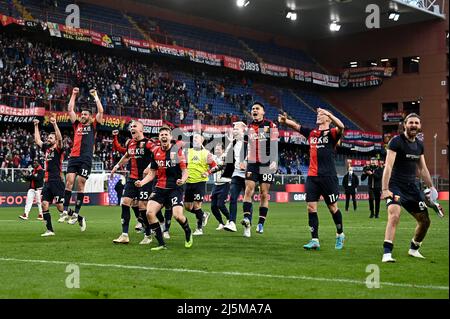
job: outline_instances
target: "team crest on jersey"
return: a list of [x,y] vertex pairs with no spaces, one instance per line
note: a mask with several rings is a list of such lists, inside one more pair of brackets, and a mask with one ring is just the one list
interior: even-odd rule
[[192,159],[194,161],[199,161],[200,160],[198,156],[196,155],[194,155]]
[[269,132],[270,128],[270,126],[264,126],[264,132],[267,133]]
[[141,141],[139,145],[140,148],[144,148],[146,143],[145,141]]
[[176,157],[176,152],[170,152],[170,159],[173,161],[175,161]]

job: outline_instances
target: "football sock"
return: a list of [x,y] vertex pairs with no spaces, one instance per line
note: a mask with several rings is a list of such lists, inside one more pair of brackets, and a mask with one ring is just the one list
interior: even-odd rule
[[264,225],[264,223],[266,219],[268,212],[268,207],[260,207],[259,210],[259,218],[258,223]]
[[319,221],[317,212],[311,212],[309,213],[308,214],[309,224],[311,233],[311,237],[314,239],[318,239],[319,237],[318,238]]
[[158,222],[156,223],[154,223],[150,225],[149,224],[151,231],[152,229],[155,234],[155,236],[158,242],[159,246],[164,246],[165,244],[162,233],[161,228]]
[[167,207],[165,210],[164,218],[165,216],[165,231],[169,231],[171,224],[172,214],[172,208],[168,209]]
[[132,209],[137,220],[139,221],[139,217],[140,215],[139,210],[139,206],[133,206]]
[[244,218],[246,218],[250,220],[251,223],[252,215],[252,203],[250,202],[243,202],[243,206]]
[[146,210],[140,210],[140,220],[144,227],[145,233],[146,236],[150,236],[151,232],[151,230],[146,214]]
[[383,244],[384,252],[384,254],[391,253],[393,249],[394,246],[392,242],[388,240],[385,240]]
[[130,215],[130,207],[126,205],[121,205],[122,207],[121,219],[122,225],[122,233],[127,234],[128,234],[129,229]]
[[79,214],[79,212],[81,208],[83,202],[84,194],[85,193],[79,192],[77,194],[77,198],[75,208],[75,214]]
[[72,191],[66,189],[64,193],[64,200],[63,209],[66,213],[68,210],[68,208],[70,204],[71,194],[72,196]]
[[160,209],[156,215],[157,219],[158,219],[159,223],[164,223],[164,217],[161,210]]
[[341,234],[343,232],[342,215],[340,210],[339,209],[333,214],[332,215],[333,219],[336,226],[336,230],[337,234]]
[[43,218],[46,223],[46,226],[47,230],[54,232],[53,231],[51,219],[51,216],[49,212],[49,210],[45,210],[47,211],[43,211]]
[[191,233],[191,230],[189,226],[189,223],[187,218],[185,218],[185,222],[183,223],[179,221],[180,226],[182,227],[185,233],[186,242],[187,241],[189,241]]
[[193,213],[195,214],[197,221],[197,229],[202,229],[203,217],[203,212],[201,208],[199,209],[193,209],[192,212]]
[[411,240],[410,249],[414,250],[418,250],[420,248],[421,244],[421,242],[417,242],[413,239]]

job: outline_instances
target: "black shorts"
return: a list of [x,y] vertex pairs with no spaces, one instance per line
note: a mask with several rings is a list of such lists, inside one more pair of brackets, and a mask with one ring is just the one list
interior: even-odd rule
[[64,182],[61,180],[54,180],[56,181],[51,181],[45,182],[43,187],[42,194],[42,201],[45,201],[51,204],[54,199],[56,204],[59,204],[64,202],[64,198],[65,186]]
[[249,163],[246,170],[245,177],[246,180],[250,180],[255,182],[263,183],[272,184],[274,180],[274,175],[269,169],[269,165],[265,164],[255,163]]
[[142,187],[136,187],[134,183],[138,180],[134,179],[128,179],[125,185],[122,197],[126,197],[130,198],[134,200],[144,201],[148,201],[152,192],[152,183],[148,183]]
[[328,206],[338,201],[339,197],[339,191],[338,176],[308,176],[306,182],[306,202],[318,202],[321,195]]
[[393,198],[386,199],[386,205],[388,206],[394,204],[402,206],[410,213],[420,213],[427,212],[427,207],[425,201],[425,196],[415,183],[407,183],[403,184],[395,183],[390,183],[389,187],[389,191],[393,192]]
[[76,174],[85,178],[88,179],[89,176],[91,172],[92,166],[92,159],[79,157],[71,157],[73,158],[69,158],[67,169],[67,173],[76,173]]
[[169,208],[177,206],[183,206],[183,190],[180,186],[174,189],[164,189],[157,187],[155,187],[155,188],[151,194],[149,200],[157,202],[167,208]]
[[205,194],[206,184],[206,182],[201,182],[197,183],[186,183],[185,194],[184,201],[187,202],[192,202],[196,201],[198,202],[202,202]]

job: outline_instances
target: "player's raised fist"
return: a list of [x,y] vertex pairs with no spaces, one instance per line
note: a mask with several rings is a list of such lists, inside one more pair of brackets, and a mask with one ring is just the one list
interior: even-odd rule
[[284,114],[279,114],[278,117],[278,122],[281,123],[286,123],[287,117],[287,113],[285,112],[282,113]]
[[38,119],[34,119],[33,122],[36,127],[39,123],[39,120]]
[[119,130],[113,130],[112,133],[113,136],[115,136],[119,134]]
[[79,88],[78,87],[74,87],[72,91],[72,94],[75,95],[79,94]]
[[88,92],[95,98],[97,97],[97,91],[94,89],[92,89]]
[[57,120],[56,122],[56,118],[53,114],[49,119],[49,122],[54,125],[55,123],[56,125]]

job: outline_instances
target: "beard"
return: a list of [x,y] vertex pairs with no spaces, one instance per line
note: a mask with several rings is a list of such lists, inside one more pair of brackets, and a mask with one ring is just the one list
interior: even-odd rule
[[411,137],[415,137],[418,134],[419,130],[417,129],[406,128],[406,134]]

